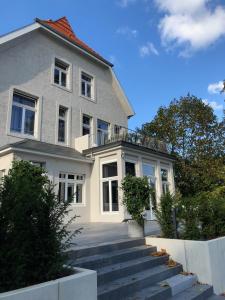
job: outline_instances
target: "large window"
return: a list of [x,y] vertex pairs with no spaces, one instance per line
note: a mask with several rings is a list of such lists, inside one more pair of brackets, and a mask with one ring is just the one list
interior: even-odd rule
[[20,94],[21,93],[14,92],[13,97],[11,121],[10,131],[13,132],[26,135],[34,136],[35,132],[36,113],[37,99]]
[[87,74],[88,73],[82,72],[81,73],[81,95],[88,98],[93,99],[94,99],[94,86],[93,82],[94,80],[92,76]]
[[91,123],[92,119],[91,117],[87,115],[83,115],[82,126],[82,135],[92,134],[91,133]]
[[110,162],[112,163],[107,163],[102,165],[102,202],[103,212],[115,212],[119,210],[118,193],[118,180],[117,176],[118,176],[117,166],[117,162]]
[[66,143],[67,129],[67,117],[68,109],[64,107],[60,106],[59,105],[58,120],[58,142],[65,143]]
[[68,78],[69,70],[69,65],[66,63],[56,58],[55,60],[54,73],[54,83],[62,87],[64,87],[68,88],[69,86]]
[[105,144],[109,137],[109,123],[106,122],[102,120],[98,119],[97,122],[97,141],[98,145],[103,145]]
[[125,174],[127,175],[136,176],[136,173],[135,162],[126,161],[125,164]]
[[71,174],[65,173],[60,173],[59,176],[59,196],[61,200],[68,201],[75,204],[84,204],[83,194],[84,184],[84,175]]
[[[151,211],[153,207],[154,209],[156,205],[156,184],[155,167],[153,165],[146,163],[144,163],[142,164],[143,176],[147,176],[148,178],[149,183],[152,189],[152,191],[150,201],[150,209]],[[147,207],[146,209],[148,209]]]
[[169,192],[169,188],[168,173],[168,169],[166,169],[162,168],[161,171],[161,176],[162,190],[163,194],[167,194],[165,193]]

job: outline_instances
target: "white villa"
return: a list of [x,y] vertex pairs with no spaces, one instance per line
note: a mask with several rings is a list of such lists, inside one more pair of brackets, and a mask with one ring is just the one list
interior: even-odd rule
[[[174,191],[173,158],[167,151],[167,146],[163,143],[128,130],[128,119],[134,115],[134,111],[113,71],[113,65],[94,51],[75,35],[67,19],[64,17],[56,21],[36,19],[34,23],[0,37],[0,64],[1,68],[0,81],[0,177],[7,173],[11,166],[13,160],[27,160],[46,169],[60,196],[66,201],[72,198],[72,208],[80,217],[78,222],[121,222],[125,216],[125,209],[121,203],[122,195],[120,184],[124,176],[129,173],[135,176],[148,176],[151,183],[155,189],[157,201],[165,190]],[[148,217],[152,218],[151,209]]]

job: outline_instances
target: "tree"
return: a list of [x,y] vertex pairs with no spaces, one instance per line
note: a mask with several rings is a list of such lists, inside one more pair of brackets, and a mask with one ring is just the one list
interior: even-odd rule
[[224,145],[225,135],[225,124],[224,120],[219,122],[211,107],[207,105],[200,99],[194,96],[188,95],[177,100],[173,100],[168,107],[160,107],[154,119],[150,122],[143,125],[139,132],[148,136],[155,137],[168,143],[171,153],[176,157],[175,170],[175,178],[176,184],[182,194],[185,196],[193,195],[201,191],[208,190],[221,183],[224,179],[223,175],[224,171],[223,167],[225,159],[224,156],[225,143]]
[[[55,279],[66,275],[71,272],[64,267],[67,258],[64,252],[70,244],[70,240],[76,232],[70,233],[67,229],[68,224],[64,224],[64,217],[69,213],[69,203],[61,201],[54,193],[54,187],[50,182],[43,169],[32,165],[28,162],[22,161],[15,161],[12,168],[7,176],[5,176],[0,186],[0,279],[0,292],[11,290]],[[74,216],[69,223],[76,217]]]

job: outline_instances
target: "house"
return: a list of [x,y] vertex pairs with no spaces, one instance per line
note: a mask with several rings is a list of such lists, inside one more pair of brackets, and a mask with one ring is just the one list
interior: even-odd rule
[[128,119],[134,115],[134,111],[113,71],[113,65],[88,46],[75,35],[67,19],[64,17],[55,21],[36,19],[34,23],[0,37],[0,63],[1,67],[0,84],[0,177],[7,173],[13,160],[26,160],[46,168],[48,174],[61,198],[65,200],[72,199],[71,207],[80,217],[79,222],[119,222],[124,219],[125,209],[122,205],[120,183],[127,173],[137,176],[147,175],[156,192],[157,201],[165,190],[174,191],[173,158],[168,152],[165,144],[128,130]]

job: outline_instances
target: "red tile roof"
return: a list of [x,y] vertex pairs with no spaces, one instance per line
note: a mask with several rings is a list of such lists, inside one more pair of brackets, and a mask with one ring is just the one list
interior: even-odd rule
[[91,54],[105,63],[112,67],[113,65],[96,52],[85,43],[78,38],[73,31],[73,30],[69,22],[65,16],[55,21],[51,20],[41,20],[37,18],[36,21],[61,35],[61,36],[74,43],[81,48]]

